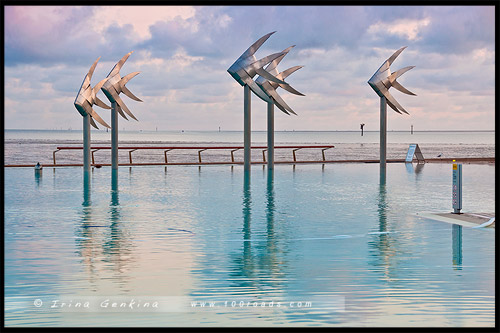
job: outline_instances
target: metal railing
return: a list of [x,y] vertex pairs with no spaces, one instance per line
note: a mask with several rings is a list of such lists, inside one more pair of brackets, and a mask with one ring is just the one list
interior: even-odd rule
[[[234,152],[245,148],[241,146],[165,146],[123,146],[117,148],[120,150],[128,150],[129,160],[129,165],[133,165],[132,152],[139,150],[163,150],[164,156],[164,164],[172,164],[168,162],[167,153],[174,150],[198,150],[198,164],[220,164],[222,163],[235,164],[240,162],[235,162]],[[202,162],[202,157],[201,153],[207,150],[230,150],[231,162]],[[303,161],[297,161],[296,151],[303,149],[321,149],[322,153],[322,160],[326,161],[325,151],[336,146],[330,145],[310,145],[304,146],[275,146],[274,149],[292,149],[293,162],[305,162]],[[80,146],[71,146],[67,147],[58,147],[53,153],[53,161],[54,165],[58,165],[56,159],[56,153],[65,150],[81,150],[84,148]],[[108,150],[112,148],[109,146],[98,146],[94,147],[91,147],[91,152],[92,164],[95,165],[94,153],[101,150]],[[262,149],[263,162],[266,163],[266,156],[267,146],[254,146],[250,149]],[[144,163],[148,165],[152,163]],[[175,163],[178,164],[184,164],[182,163]],[[193,164],[191,163],[184,163],[187,164]]]

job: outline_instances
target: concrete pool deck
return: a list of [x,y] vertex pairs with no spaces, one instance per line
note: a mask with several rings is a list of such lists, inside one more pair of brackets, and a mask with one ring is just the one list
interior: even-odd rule
[[490,225],[488,222],[495,218],[495,213],[466,213],[456,214],[451,212],[447,213],[442,213],[422,212],[415,215],[430,219],[448,223],[461,225],[463,226],[476,228],[480,227],[489,228],[495,228],[495,220]]

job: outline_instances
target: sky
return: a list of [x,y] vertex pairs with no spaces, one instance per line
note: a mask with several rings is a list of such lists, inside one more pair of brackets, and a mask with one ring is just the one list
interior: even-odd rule
[[[391,66],[392,71],[408,66],[416,66],[397,80],[418,96],[410,96],[391,88],[390,93],[411,115],[398,114],[388,107],[388,130],[429,130],[495,130],[495,6],[200,6],[4,6],[4,128],[9,129],[82,129],[82,118],[73,104],[84,78],[93,62],[100,57],[91,82],[92,87],[106,77],[116,63],[128,52],[134,51],[120,71],[121,76],[137,71],[141,73],[127,83],[127,88],[144,102],[137,102],[123,95],[122,99],[138,120],[119,118],[119,128],[127,130],[220,130],[243,130],[243,88],[226,71],[248,47],[265,34],[276,31],[255,54],[258,59],[295,45],[278,66],[280,71],[296,65],[305,66],[285,79],[289,84],[306,96],[294,95],[280,88],[277,92],[298,115],[287,115],[275,108],[275,130],[359,130],[361,122],[365,131],[379,130],[379,98],[366,82],[397,49],[407,46]],[[267,104],[254,95],[252,99],[252,130],[266,130]],[[110,111],[94,106],[94,110],[110,125]],[[101,90],[97,96],[109,105],[106,97]]]

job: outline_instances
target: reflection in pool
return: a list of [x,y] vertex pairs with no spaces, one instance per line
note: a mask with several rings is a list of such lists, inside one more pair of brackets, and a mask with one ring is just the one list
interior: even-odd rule
[[[109,168],[94,169],[87,180],[78,168],[45,169],[37,179],[31,169],[5,169],[5,326],[329,326],[494,326],[494,293],[494,230],[474,229],[429,220],[416,216],[419,211],[451,211],[451,166],[443,164],[416,165],[388,164],[386,173],[381,173],[377,164],[329,164],[323,165],[277,165],[273,173],[255,166],[250,174],[244,174],[242,168],[229,166],[120,168],[118,174]],[[494,212],[494,165],[464,165],[464,212]],[[115,311],[50,308],[53,300],[92,300],[117,297],[142,300],[158,299],[172,307],[153,311]],[[192,307],[203,302],[212,302],[212,308]]]

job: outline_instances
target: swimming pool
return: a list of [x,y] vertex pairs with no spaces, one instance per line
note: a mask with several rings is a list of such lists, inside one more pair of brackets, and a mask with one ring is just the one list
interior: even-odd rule
[[[5,168],[5,326],[364,326],[495,326],[495,232],[490,229],[473,229],[421,218],[416,214],[423,211],[451,212],[451,164],[408,165],[388,163],[386,185],[379,183],[379,164],[355,164],[299,165],[277,165],[272,178],[262,166],[253,166],[250,177],[244,177],[242,166],[182,166],[120,167],[118,178],[113,176],[110,168],[93,169],[90,185],[84,183],[81,168],[44,168],[42,176],[36,178],[32,168]],[[494,165],[463,164],[463,212],[495,212]],[[160,308],[119,308],[120,304],[148,303],[160,302]],[[118,299],[118,308],[112,309],[110,303]],[[205,300],[214,306],[198,307]],[[90,303],[90,308],[76,305]]]

